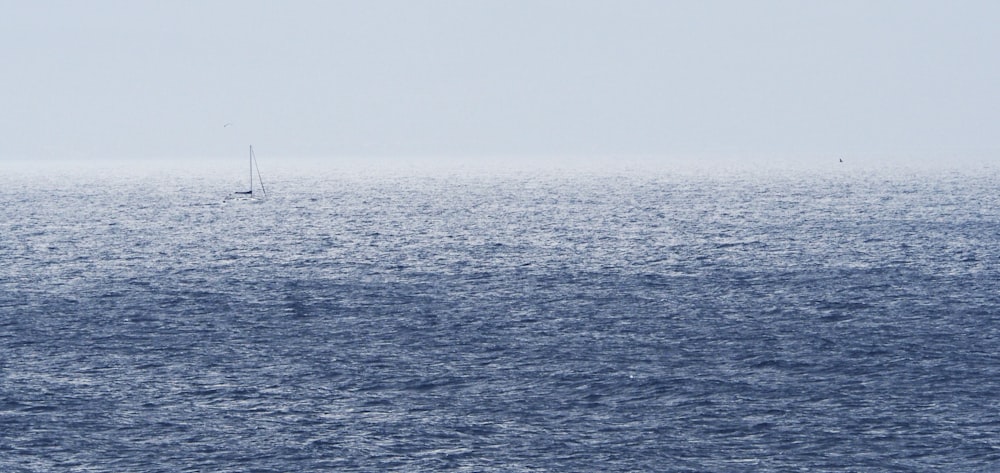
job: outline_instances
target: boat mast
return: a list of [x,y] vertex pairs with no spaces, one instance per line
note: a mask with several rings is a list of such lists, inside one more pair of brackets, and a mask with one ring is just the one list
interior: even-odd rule
[[266,190],[263,183],[261,174],[259,170],[259,165],[257,162],[251,146],[251,156],[252,164],[256,169],[257,174],[258,178],[258,182],[261,188],[263,196],[266,197]]
[[253,152],[252,145],[249,145],[250,153],[249,151],[250,157],[250,187],[249,192],[252,196],[253,190]]

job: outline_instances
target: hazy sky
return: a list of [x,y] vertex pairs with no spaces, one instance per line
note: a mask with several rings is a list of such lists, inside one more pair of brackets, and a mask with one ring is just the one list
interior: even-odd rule
[[1000,152],[1000,1],[898,1],[449,0],[266,1],[256,0],[86,1],[0,0],[0,87],[0,158],[90,158],[230,157],[251,142],[274,156],[507,156],[779,154],[809,156],[901,154],[987,154]]

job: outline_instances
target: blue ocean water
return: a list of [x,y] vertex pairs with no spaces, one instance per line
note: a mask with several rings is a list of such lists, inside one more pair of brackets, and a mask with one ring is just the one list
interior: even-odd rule
[[845,166],[797,169],[479,170],[366,169],[307,172],[290,167],[267,175],[267,158],[261,158],[270,197],[261,203],[224,201],[240,177],[130,170],[5,172],[0,202],[0,471],[207,471],[220,472],[361,471],[991,471],[1000,467],[1000,172],[984,166],[950,169]]

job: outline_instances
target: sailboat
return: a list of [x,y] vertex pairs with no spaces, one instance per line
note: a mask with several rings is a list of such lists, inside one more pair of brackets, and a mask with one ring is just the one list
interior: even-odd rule
[[[249,190],[245,191],[238,191],[234,193],[236,199],[242,199],[257,200],[266,197],[266,191],[262,182],[262,181],[252,145],[249,146],[250,174]],[[259,197],[255,197],[254,192],[254,172],[256,169],[257,179],[260,189]]]

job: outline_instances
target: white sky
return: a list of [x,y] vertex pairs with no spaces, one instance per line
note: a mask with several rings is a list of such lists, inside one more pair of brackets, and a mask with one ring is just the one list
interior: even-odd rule
[[313,157],[364,156],[438,156],[480,158],[495,156],[680,156],[778,154],[813,159],[861,155],[984,156],[1000,153],[1000,1],[774,0],[359,0],[355,1],[237,0],[107,1],[0,0],[0,159],[100,157],[150,159],[241,156],[249,142],[273,155]]

